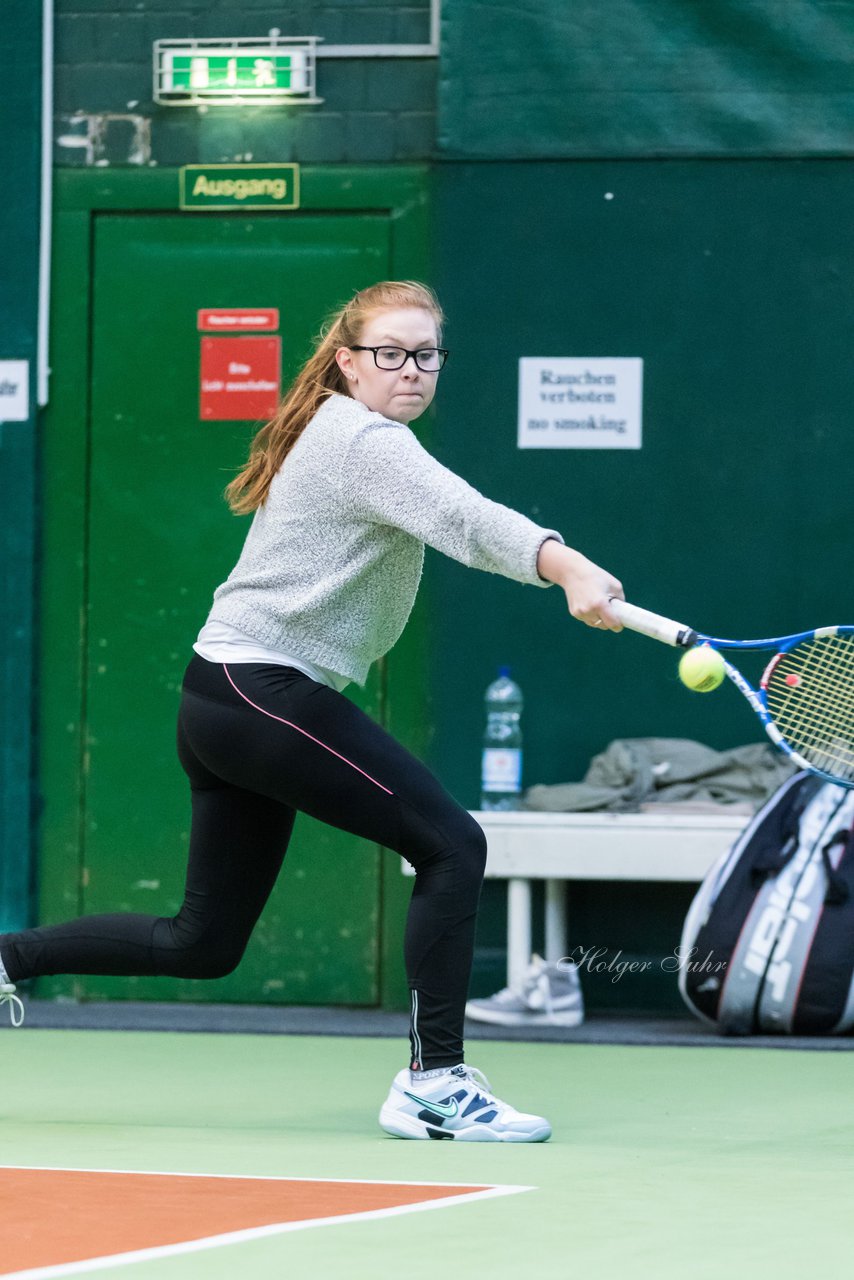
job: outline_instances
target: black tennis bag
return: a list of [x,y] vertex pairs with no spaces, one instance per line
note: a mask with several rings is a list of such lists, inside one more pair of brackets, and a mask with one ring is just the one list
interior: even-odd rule
[[849,1033],[854,1021],[854,791],[801,772],[784,784],[756,815],[734,845],[710,870],[694,899],[684,925],[679,956],[679,989],[690,1010],[725,1034],[746,1035],[755,1033],[816,1035]]

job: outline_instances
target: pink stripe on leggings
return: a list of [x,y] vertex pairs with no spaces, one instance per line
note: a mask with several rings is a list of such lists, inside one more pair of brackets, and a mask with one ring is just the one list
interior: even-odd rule
[[295,724],[271,713],[253,702],[237,687],[232,678],[226,664],[222,665],[229,682],[241,698],[262,714],[294,729],[325,749],[361,774],[371,782],[389,795],[395,794],[369,775],[351,761]]

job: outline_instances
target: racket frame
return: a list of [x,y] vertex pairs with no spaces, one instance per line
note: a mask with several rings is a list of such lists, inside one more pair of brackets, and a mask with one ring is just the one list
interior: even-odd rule
[[[782,657],[798,644],[807,640],[851,632],[854,628],[845,626],[827,626],[786,636],[741,641],[709,636],[684,624],[613,597],[610,602],[612,610],[622,624],[629,629],[677,648],[688,649],[706,644],[720,655],[727,677],[738,688],[760,720],[770,740],[799,767],[828,781],[850,788],[854,787],[854,779],[846,780],[820,769],[808,761],[787,742],[775,723],[767,705],[766,692],[771,674]],[[725,650],[757,651],[774,649],[775,653],[766,665],[756,689],[720,651]]]

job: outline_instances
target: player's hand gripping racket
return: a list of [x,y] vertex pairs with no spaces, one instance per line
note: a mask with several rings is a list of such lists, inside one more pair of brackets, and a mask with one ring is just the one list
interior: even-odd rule
[[832,626],[788,636],[756,640],[735,641],[706,636],[685,625],[614,598],[610,606],[622,624],[629,629],[668,644],[687,649],[698,644],[707,644],[716,650],[776,650],[763,673],[757,690],[752,687],[738,669],[721,655],[727,675],[746,698],[772,741],[800,767],[832,781],[854,788],[854,626]]

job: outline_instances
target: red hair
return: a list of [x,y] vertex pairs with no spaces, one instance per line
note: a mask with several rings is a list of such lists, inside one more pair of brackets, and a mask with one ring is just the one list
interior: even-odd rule
[[274,416],[254,437],[246,465],[226,487],[224,496],[235,514],[248,514],[264,503],[272,480],[301,434],[325,399],[334,393],[349,394],[346,381],[336,361],[337,349],[358,344],[369,317],[378,311],[397,308],[419,308],[430,312],[440,333],[444,317],[435,294],[428,286],[414,281],[387,281],[362,290],[329,317],[317,337],[314,351],[287,391]]

